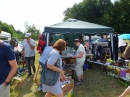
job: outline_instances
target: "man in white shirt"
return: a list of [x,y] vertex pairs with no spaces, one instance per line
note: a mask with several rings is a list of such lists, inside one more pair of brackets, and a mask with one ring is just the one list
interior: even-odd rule
[[83,66],[85,61],[85,57],[86,55],[84,46],[81,44],[79,39],[75,39],[74,42],[74,43],[78,48],[76,52],[76,56],[71,57],[74,58],[76,58],[76,62],[77,64],[75,69],[77,77],[78,77],[78,82],[75,83],[75,85],[79,85],[82,84],[83,80]]
[[36,70],[35,67],[34,63],[35,59],[35,47],[36,45],[34,40],[30,38],[30,33],[26,33],[25,36],[26,39],[23,40],[23,55],[25,58],[26,63],[28,70],[28,77],[32,75],[31,68],[32,66],[33,72],[34,74]]

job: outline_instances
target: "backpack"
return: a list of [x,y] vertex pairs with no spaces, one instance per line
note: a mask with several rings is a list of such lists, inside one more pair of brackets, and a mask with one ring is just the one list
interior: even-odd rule
[[38,43],[37,50],[39,54],[43,54],[42,53],[46,45],[46,38],[43,32],[42,34],[40,34],[38,41]]

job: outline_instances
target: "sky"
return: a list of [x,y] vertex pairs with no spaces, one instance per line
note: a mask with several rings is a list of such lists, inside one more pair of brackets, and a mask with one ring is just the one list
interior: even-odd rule
[[[10,24],[12,24],[14,26],[15,30],[19,30],[23,32],[25,31],[25,27],[24,23],[27,22],[29,22],[29,26],[30,25],[34,24],[38,30],[39,28],[42,34],[43,31],[45,26],[47,26],[60,22],[62,22],[63,18],[64,18],[63,13],[66,8],[71,7],[72,7],[74,3],[78,3],[82,1],[83,0],[0,0],[0,21]],[[113,2],[114,2],[114,0],[110,0]]]

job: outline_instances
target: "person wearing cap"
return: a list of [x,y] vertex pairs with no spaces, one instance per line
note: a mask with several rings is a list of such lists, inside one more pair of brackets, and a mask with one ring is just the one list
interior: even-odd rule
[[25,39],[23,41],[23,55],[25,58],[26,63],[28,70],[28,77],[32,75],[31,68],[32,66],[33,72],[34,74],[36,70],[35,67],[34,63],[35,59],[35,47],[36,45],[34,40],[30,38],[30,33],[26,33],[25,35]]
[[[10,97],[10,83],[16,73],[16,72],[18,68],[18,66],[16,60],[14,51],[10,44],[7,43],[2,41],[1,39],[0,41],[0,97]],[[0,28],[0,32],[1,34],[1,30]]]

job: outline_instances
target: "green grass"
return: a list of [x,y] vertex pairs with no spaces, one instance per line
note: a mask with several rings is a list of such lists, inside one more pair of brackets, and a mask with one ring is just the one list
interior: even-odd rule
[[[73,97],[117,97],[124,91],[126,87],[123,85],[119,83],[118,79],[104,74],[102,74],[101,70],[97,69],[89,69],[85,71],[84,72],[84,82],[83,84],[79,86],[75,86],[74,88],[74,92]],[[35,76],[34,74],[31,78],[28,79],[26,78],[27,74],[28,73],[24,74],[23,78],[23,82],[19,85],[17,85],[19,81],[13,80],[12,84],[11,85],[11,96],[9,97],[44,97],[45,93],[41,92],[37,92],[38,86],[35,82],[34,80]],[[37,69],[39,58],[40,57],[39,54],[36,54],[36,59],[35,64]],[[38,76],[39,79],[40,75],[40,73]],[[130,97],[130,96],[126,96],[129,97]],[[110,59],[109,61],[111,61]]]
[[[92,70],[94,69],[89,69],[84,72],[84,82],[83,84],[79,86],[75,86],[74,88],[74,92],[73,97],[117,97],[123,92],[126,87],[119,83],[117,79],[113,77],[103,74],[102,73],[100,70],[96,69]],[[34,76],[33,76],[29,79],[25,79],[23,83],[19,86],[14,87],[14,91],[11,91],[11,97],[43,97],[44,93],[40,92],[37,91],[38,86],[37,85],[34,81]]]
[[120,84],[117,79],[107,75],[103,74],[102,73],[100,70],[93,69],[95,70],[90,69],[90,70],[85,71],[84,77],[85,75],[85,80],[84,84],[78,87],[75,87],[74,90],[74,96],[72,97],[118,97],[125,88],[125,87]]
[[[74,92],[73,97],[117,97],[123,92],[126,87],[119,83],[117,79],[113,77],[106,75],[102,74],[101,70],[97,69],[89,69],[85,71],[84,72],[84,82],[83,84],[79,86],[75,86],[74,88]],[[34,78],[35,77],[34,74],[31,78],[27,79],[26,77],[27,75],[26,73],[23,77],[23,81],[24,80],[20,85],[15,85],[19,82],[17,81],[15,79],[11,85],[11,97],[43,97],[45,93],[41,92],[39,92],[37,91],[38,87],[39,86],[35,83]],[[37,54],[36,57],[36,61],[35,63],[36,67],[38,66],[39,54]]]

